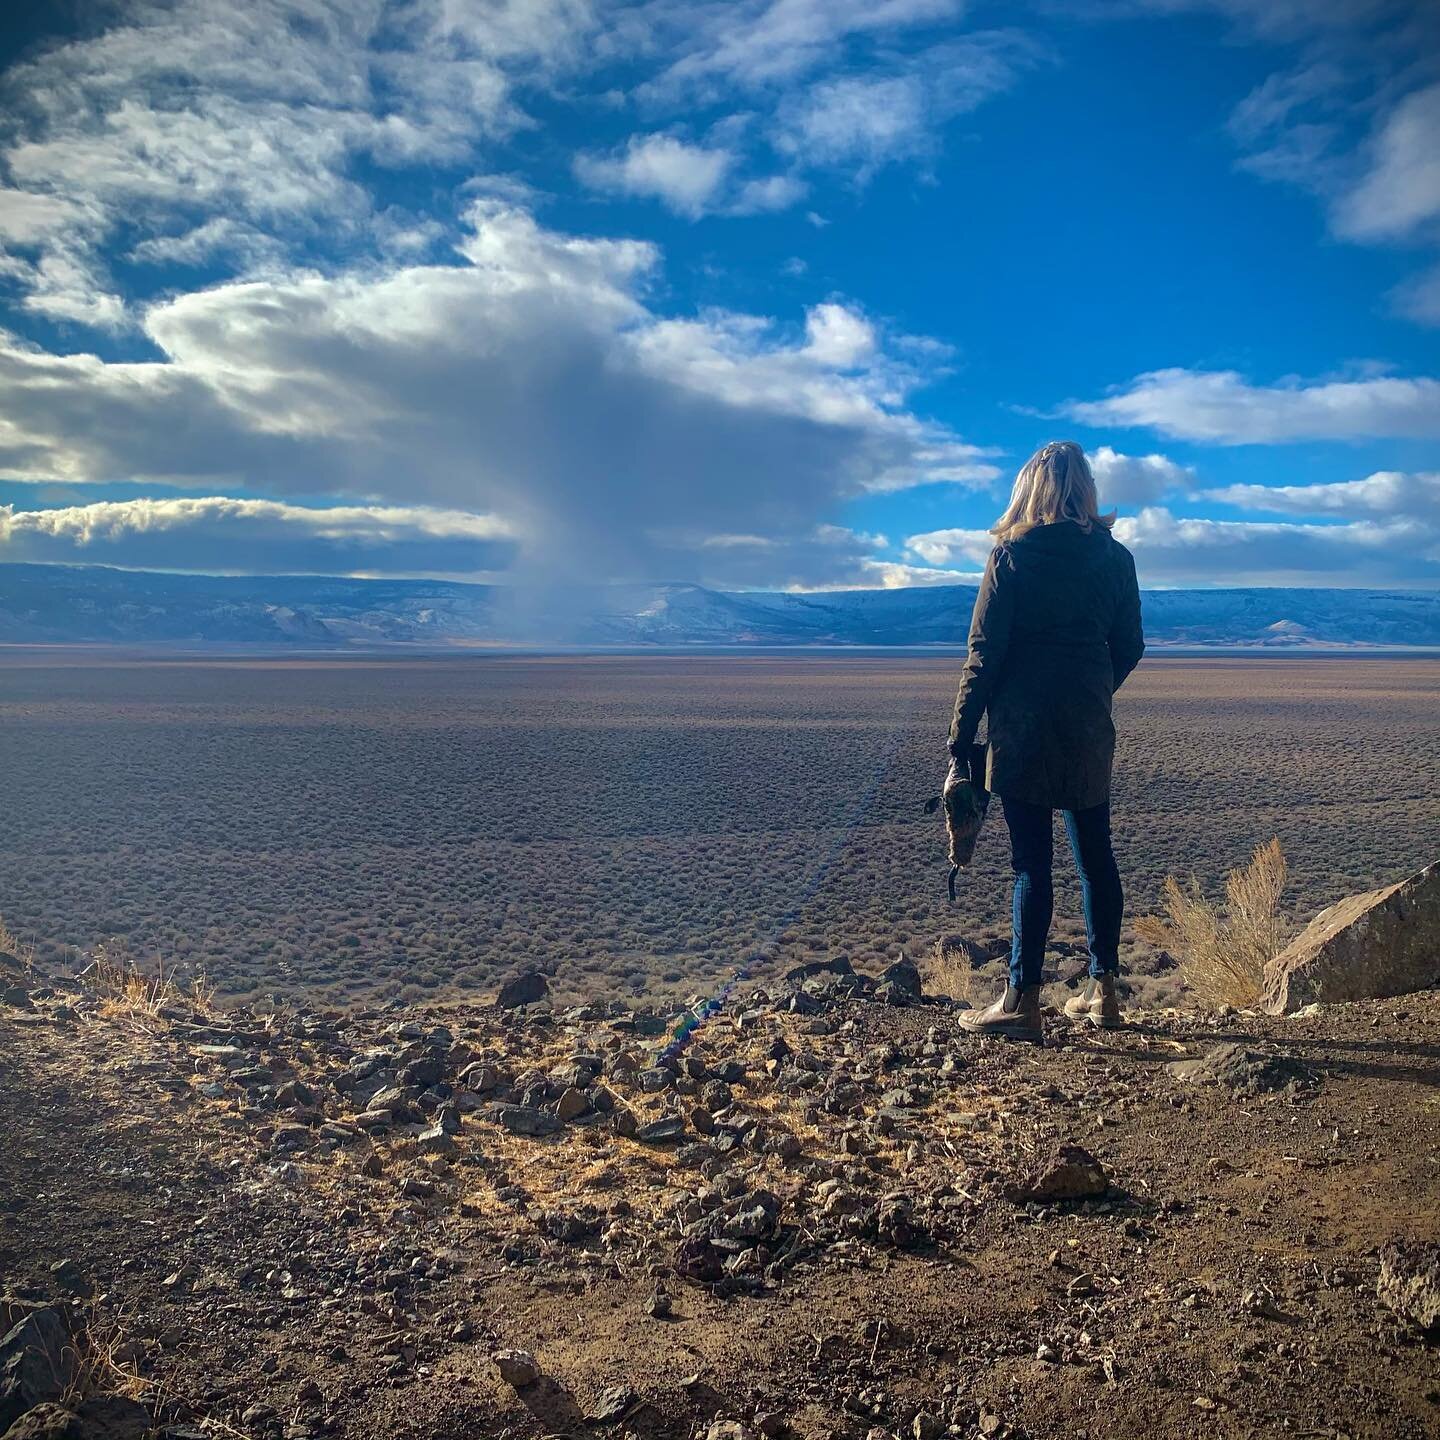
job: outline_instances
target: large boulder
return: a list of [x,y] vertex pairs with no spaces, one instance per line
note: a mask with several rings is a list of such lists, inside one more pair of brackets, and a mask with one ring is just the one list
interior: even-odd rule
[[0,1435],[23,1414],[42,1404],[60,1401],[76,1377],[78,1370],[78,1358],[64,1314],[58,1307],[46,1306],[28,1310],[0,1340]]
[[507,979],[501,986],[497,995],[496,1004],[502,1009],[512,1009],[535,1003],[545,998],[549,992],[548,978],[539,970],[529,970]]
[[1273,1013],[1285,1013],[1315,1001],[1323,1003],[1394,996],[1440,985],[1440,863],[1435,863],[1395,885],[1347,898],[1321,912],[1299,937],[1266,966],[1262,1006]]

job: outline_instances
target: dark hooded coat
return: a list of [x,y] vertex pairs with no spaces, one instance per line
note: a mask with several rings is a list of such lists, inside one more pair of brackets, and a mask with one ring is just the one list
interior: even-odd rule
[[987,788],[1003,797],[1056,809],[1085,810],[1109,800],[1115,733],[1111,715],[1111,697],[1139,661],[1144,650],[1139,593],[1132,555],[1101,525],[1086,531],[1070,520],[1038,526],[991,552],[976,601],[950,735],[950,753],[964,757],[988,711]]

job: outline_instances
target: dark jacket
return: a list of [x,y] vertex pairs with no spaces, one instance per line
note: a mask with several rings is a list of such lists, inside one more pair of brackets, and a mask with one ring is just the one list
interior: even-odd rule
[[1129,551],[1099,525],[1087,532],[1071,521],[1039,526],[991,552],[974,609],[969,644],[950,733],[950,753],[965,756],[988,709],[988,788],[1004,797],[1057,809],[1084,809],[1108,801],[1115,734],[1111,716],[1111,697],[1144,653],[1137,574]]

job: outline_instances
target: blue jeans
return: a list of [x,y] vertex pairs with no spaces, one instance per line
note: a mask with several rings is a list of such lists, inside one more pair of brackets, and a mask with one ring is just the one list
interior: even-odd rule
[[[1039,985],[1053,909],[1052,859],[1053,855],[1052,809],[1000,797],[1011,842],[1014,883],[1010,983],[1018,988]],[[1118,946],[1123,910],[1122,886],[1111,846],[1109,803],[1082,810],[1062,812],[1080,878],[1091,977],[1119,972]]]

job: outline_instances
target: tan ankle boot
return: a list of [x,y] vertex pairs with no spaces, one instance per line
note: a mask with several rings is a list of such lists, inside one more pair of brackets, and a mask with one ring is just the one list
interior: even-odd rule
[[1064,1014],[1074,1020],[1085,1020],[1102,1029],[1118,1028],[1123,1022],[1116,989],[1116,976],[1106,975],[1099,978],[1089,977],[1079,993],[1065,1003]]
[[992,1035],[1038,1042],[1043,1039],[1040,1005],[1040,986],[1033,986],[1018,990],[1008,984],[1002,996],[984,1010],[963,1012],[958,1020],[963,1029],[979,1035]]

